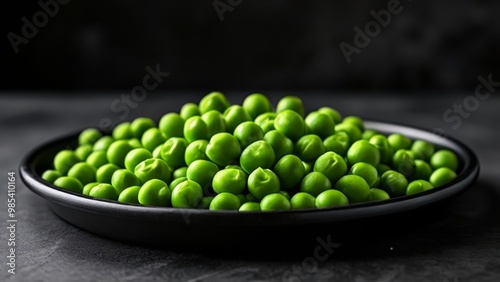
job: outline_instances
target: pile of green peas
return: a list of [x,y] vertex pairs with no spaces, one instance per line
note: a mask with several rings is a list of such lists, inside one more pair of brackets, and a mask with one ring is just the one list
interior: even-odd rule
[[399,133],[385,135],[371,129],[365,129],[362,119],[355,116],[342,117],[338,111],[329,107],[323,107],[305,115],[303,101],[297,96],[287,96],[280,99],[274,111],[269,98],[259,93],[249,94],[240,105],[232,105],[221,92],[211,92],[196,103],[186,103],[179,111],[165,114],[157,124],[150,118],[142,117],[117,125],[110,135],[104,135],[97,129],[90,128],[80,132],[77,149],[60,151],[53,160],[54,168],[42,173],[42,178],[58,187],[95,198],[112,200],[124,203],[180,208],[195,208],[215,210],[258,211],[290,210],[324,208],[381,200],[419,193],[450,182],[456,177],[459,162],[455,152],[445,148],[438,148],[425,140],[412,140]]

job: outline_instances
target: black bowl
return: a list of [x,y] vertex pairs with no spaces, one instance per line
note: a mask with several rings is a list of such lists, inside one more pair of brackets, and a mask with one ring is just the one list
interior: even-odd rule
[[479,174],[479,165],[477,157],[467,146],[452,138],[439,136],[428,131],[406,126],[381,122],[365,121],[365,127],[387,134],[397,132],[414,139],[421,139],[455,151],[460,161],[457,178],[450,183],[419,194],[394,198],[387,201],[364,203],[332,208],[308,210],[267,212],[252,212],[214,211],[194,209],[180,209],[161,207],[148,207],[95,199],[59,188],[41,179],[40,175],[52,166],[52,161],[56,153],[63,149],[76,147],[78,134],[74,134],[43,145],[32,152],[25,158],[20,167],[22,179],[31,190],[45,199],[52,210],[61,218],[83,229],[104,237],[131,243],[184,248],[222,249],[229,250],[257,250],[270,244],[277,248],[287,248],[299,241],[317,244],[313,238],[324,235],[332,235],[338,240],[355,238],[352,234],[374,234],[385,228],[394,229],[405,228],[404,222],[415,222],[408,217],[426,220],[434,216],[433,207],[440,207],[448,200],[462,192],[473,184]]

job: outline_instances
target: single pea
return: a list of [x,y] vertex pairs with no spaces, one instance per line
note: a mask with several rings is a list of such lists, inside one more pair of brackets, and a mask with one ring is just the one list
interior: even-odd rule
[[124,160],[125,168],[131,171],[134,171],[135,167],[141,162],[147,159],[153,158],[152,157],[152,155],[149,150],[148,150],[144,148],[136,148],[127,153],[127,154]]
[[169,183],[172,177],[172,172],[170,168],[164,160],[156,158],[149,158],[137,164],[134,169],[134,173],[137,178],[143,183],[144,183],[152,179],[158,179],[163,181]]
[[186,177],[187,173],[187,171],[188,167],[182,167],[180,168],[179,168],[174,171],[172,175],[173,179],[175,179],[181,177]]
[[259,126],[255,123],[251,121],[247,121],[240,124],[236,127],[233,134],[239,142],[242,149],[243,150],[251,144],[256,141],[262,140],[264,135],[264,134],[260,126]]
[[290,189],[298,186],[305,175],[305,168],[300,158],[294,155],[285,155],[277,162],[273,169],[273,170],[278,177],[280,181],[280,185],[282,189]]
[[249,95],[243,100],[242,107],[248,112],[252,119],[253,120],[254,119],[261,114],[265,113],[272,112],[272,107],[271,103],[268,98],[264,95],[260,93],[254,93]]
[[376,167],[378,174],[378,175],[382,175],[384,173],[389,170],[391,170],[391,168],[387,165],[380,163],[376,166]]
[[370,191],[370,195],[369,200],[370,202],[375,201],[387,200],[391,198],[390,197],[388,193],[383,190],[376,188],[371,188]]
[[133,137],[140,139],[146,130],[150,128],[154,128],[155,127],[155,123],[154,122],[151,118],[143,117],[138,117],[131,122],[130,127]]
[[228,192],[236,195],[242,193],[246,187],[248,176],[244,171],[237,169],[224,169],[217,172],[214,177],[212,183],[213,188],[216,193]]
[[219,170],[217,165],[211,161],[203,160],[197,160],[191,163],[187,169],[186,175],[187,179],[191,180],[196,182],[202,187],[203,191],[207,191],[212,185],[212,180]]
[[153,127],[146,130],[143,134],[141,139],[141,143],[144,148],[150,151],[153,151],[158,145],[162,144],[167,140],[164,136],[162,132],[157,128]]
[[250,115],[244,110],[244,108],[238,105],[232,105],[224,111],[224,114],[223,114],[226,126],[226,131],[232,133],[233,133],[236,128],[239,124],[244,122],[247,121],[252,121],[252,119]]
[[293,96],[285,96],[279,100],[276,107],[276,111],[278,114],[282,112],[287,110],[291,110],[297,113],[302,117],[304,117],[304,106],[302,101],[299,97]]
[[283,195],[284,196],[285,196],[289,201],[291,197],[290,196],[288,192],[283,190],[280,190],[278,193]]
[[96,168],[96,169],[108,163],[108,160],[105,151],[94,151],[87,157],[86,162]]
[[342,176],[346,174],[347,170],[347,165],[344,159],[340,155],[333,152],[326,152],[317,159],[314,164],[314,171],[319,172],[326,176],[332,184],[339,180]]
[[425,180],[417,180],[410,182],[407,187],[406,194],[406,195],[410,195],[419,193],[429,190],[433,188],[432,184]]
[[89,191],[89,196],[95,198],[112,200],[116,200],[118,199],[118,195],[116,191],[111,185],[106,183],[102,183],[95,186]]
[[79,162],[71,167],[71,168],[68,172],[67,176],[73,177],[77,179],[84,185],[88,183],[93,182],[97,179],[95,179],[96,173],[96,169],[92,166],[85,162]]
[[256,211],[260,211],[260,203],[254,202],[247,202],[243,204],[242,204],[239,209],[240,212],[247,212]]
[[112,177],[113,173],[121,168],[113,164],[108,163],[108,164],[103,165],[97,169],[96,174],[96,181],[102,183],[106,183],[110,184],[111,182]]
[[367,183],[370,187],[375,187],[376,181],[377,183],[378,174],[377,169],[373,166],[367,163],[361,162],[353,165],[350,170],[349,174],[361,176]]
[[362,133],[365,129],[364,124],[362,119],[356,116],[348,116],[343,119],[342,123],[346,123],[354,125],[359,128]]
[[126,140],[117,140],[112,143],[109,147],[106,153],[107,158],[109,162],[114,164],[120,167],[125,167],[124,161],[126,156],[133,148]]
[[314,112],[309,113],[305,119],[305,123],[309,134],[314,134],[318,136],[322,139],[327,138],[335,133],[335,124],[332,118],[327,114],[316,111],[312,111]]
[[365,140],[359,140],[354,142],[348,150],[347,155],[347,160],[351,166],[359,162],[365,162],[375,166],[380,162],[380,153],[377,147]]
[[415,163],[414,161],[404,149],[397,150],[393,157],[393,162],[392,162],[394,170],[398,171],[406,177],[408,177],[412,175],[415,171]]
[[278,193],[280,189],[280,184],[279,180],[277,176],[274,172],[269,169],[264,169],[260,167],[252,172],[249,176],[247,186],[250,193],[258,199],[261,200],[266,195],[274,193]]
[[59,152],[58,152],[54,158],[54,168],[63,175],[66,175],[72,166],[79,162],[80,162],[80,160],[72,150],[63,150]]
[[78,141],[79,145],[93,145],[102,135],[100,131],[94,128],[88,128],[84,130],[79,134]]
[[411,144],[411,140],[407,137],[401,134],[397,133],[393,133],[388,136],[387,139],[394,152],[395,152],[401,149],[406,149],[404,150],[410,149]]
[[47,170],[42,174],[41,178],[46,181],[50,183],[52,183],[58,178],[62,176],[62,175],[59,171],[55,170]]
[[196,208],[203,197],[203,191],[200,185],[194,181],[188,180],[180,183],[172,190],[171,200],[173,208]]
[[212,110],[215,110],[221,113],[223,113],[230,105],[229,101],[228,100],[221,92],[215,91],[210,93],[205,96],[200,100],[199,107],[201,114],[207,113],[208,112]]
[[189,143],[194,141],[197,140],[203,139],[207,140],[209,139],[208,128],[206,124],[200,116],[195,116],[190,118],[185,122],[184,127],[184,134],[185,138]]
[[285,155],[292,154],[294,149],[294,145],[292,141],[280,132],[276,130],[271,130],[264,134],[263,140],[267,142],[272,147],[274,152],[275,152],[275,157],[278,161],[280,159]]
[[82,193],[83,187],[82,183],[76,178],[68,176],[61,176],[55,180],[53,184],[58,187],[62,188],[78,193]]
[[114,140],[124,140],[129,139],[134,137],[130,127],[131,123],[129,122],[123,122],[117,125],[116,125],[112,132],[112,136]]
[[404,175],[396,171],[392,170],[388,170],[382,174],[380,181],[379,188],[385,191],[392,197],[401,196],[405,195],[408,183],[408,182]]
[[332,135],[327,137],[323,142],[324,147],[327,152],[329,151],[334,152],[344,157],[346,156],[348,148],[349,148],[350,144],[349,135],[345,132],[343,130]]
[[170,185],[169,186],[172,191],[178,184],[179,184],[187,180],[187,177],[180,177],[175,179],[170,183]]
[[226,128],[225,121],[223,116],[220,112],[215,110],[212,110],[205,113],[200,117],[204,121],[207,126],[208,133],[208,137],[207,139],[211,137],[215,134],[222,132],[225,132]]
[[277,114],[273,112],[268,112],[270,113],[264,113],[255,118],[254,122],[258,125],[260,126],[264,133],[264,134],[272,130],[275,130],[274,123],[275,117],[276,119]]
[[171,198],[171,192],[168,186],[165,182],[158,179],[151,179],[144,183],[140,188],[138,194],[138,200],[140,204],[148,206],[170,206]]
[[196,160],[209,160],[208,156],[206,154],[206,149],[208,145],[208,141],[206,140],[200,139],[202,140],[196,140],[190,143],[187,147],[185,151],[185,162],[188,166],[193,162]]
[[200,116],[201,114],[198,105],[193,103],[186,103],[181,107],[180,112],[179,114],[184,121],[185,121],[191,117],[196,116]]
[[248,193],[247,195],[246,193],[247,202],[259,202],[261,201],[250,193]]
[[315,204],[316,208],[324,208],[335,207],[339,206],[348,205],[349,203],[348,197],[345,195],[340,191],[332,189],[331,189],[324,191],[316,197]]
[[323,113],[329,115],[336,125],[337,124],[342,122],[342,117],[338,111],[330,107],[322,107],[318,109],[318,112]]
[[349,199],[349,203],[356,203],[365,202],[369,200],[370,194],[370,187],[363,178],[357,175],[345,175],[337,181],[334,187],[335,189],[341,191]]
[[212,136],[206,148],[206,154],[210,160],[220,166],[225,166],[238,159],[241,153],[241,148],[239,143],[237,139],[232,135],[228,133],[219,133]]
[[300,186],[300,190],[301,192],[305,192],[315,197],[316,197],[324,191],[328,190],[332,188],[331,181],[323,174],[319,172],[314,171],[304,176],[304,177],[301,182]]
[[309,209],[316,208],[316,203],[315,205],[316,198],[313,196],[305,192],[298,192],[290,199],[291,207],[293,210],[304,209]]
[[308,162],[302,162],[303,165],[305,170],[305,174],[307,174],[313,171],[313,167],[314,163]]
[[434,145],[429,142],[422,140],[415,140],[412,145],[411,148],[411,152],[412,150],[415,154],[414,160],[415,159],[416,159],[428,161],[433,154],[435,150]]
[[118,196],[124,189],[125,189],[132,186],[136,186],[141,185],[141,182],[137,176],[132,172],[126,169],[119,169],[114,172],[111,179],[111,184],[115,189]]
[[323,142],[319,136],[314,134],[309,134],[301,137],[296,143],[294,147],[294,153],[302,160],[307,162],[311,162],[315,160],[320,156],[325,153],[325,149],[323,145]]
[[233,194],[225,192],[224,192],[215,196],[213,200],[211,202],[209,208],[211,210],[238,210],[240,206],[240,202],[237,196]]
[[88,144],[84,144],[86,145],[81,145],[74,150],[75,155],[81,160],[83,161],[86,160],[89,155],[93,152],[93,148],[92,145]]
[[446,184],[450,182],[457,177],[456,173],[451,169],[447,167],[441,167],[437,169],[431,174],[431,175],[429,179],[430,183],[435,187],[441,186]]
[[248,146],[241,154],[240,161],[240,165],[246,173],[251,173],[259,167],[264,168],[270,168],[274,165],[275,159],[275,155],[273,150],[271,146],[266,142],[262,140],[253,143]]
[[386,136],[380,134],[376,134],[369,139],[369,142],[379,149],[380,157],[380,162],[384,164],[392,164],[393,149],[386,137]]
[[446,149],[441,149],[436,152],[431,156],[430,163],[431,165],[435,170],[442,167],[446,167],[451,169],[452,171],[456,172],[458,167],[458,159],[455,153],[450,150]]
[[213,196],[208,196],[210,197],[204,197],[201,199],[197,208],[204,209],[209,209],[210,205],[214,198]]
[[414,173],[410,176],[410,179],[414,180],[423,179],[421,180],[426,180],[428,181],[432,173],[432,169],[430,165],[426,162],[422,160],[417,159],[416,161],[415,159],[415,169]]
[[83,186],[82,193],[84,195],[85,195],[89,196],[91,189],[100,184],[99,182],[91,182]]
[[185,157],[184,159],[186,149],[188,145],[187,139],[176,137],[172,137],[167,140],[163,145],[161,151],[161,158],[167,163],[170,168],[175,169],[181,167],[186,166]]
[[183,137],[184,121],[184,120],[179,114],[175,113],[168,113],[164,115],[163,115],[159,122],[158,127],[158,128],[163,134],[166,139],[168,139],[172,137]]
[[269,194],[264,197],[261,201],[260,203],[260,207],[261,211],[272,211],[291,210],[291,205],[289,200],[283,195],[279,193],[272,193],[274,194]]
[[140,186],[132,186],[125,189],[119,194],[118,201],[124,203],[140,204],[138,198],[139,192],[141,188]]
[[128,143],[132,146],[133,149],[140,148],[144,148],[141,142],[142,141],[138,141],[140,140],[136,138],[130,138],[132,139],[128,139]]
[[355,125],[351,123],[343,123],[343,122],[335,125],[335,132],[344,132],[348,134],[351,144],[357,141],[362,139],[362,131]]
[[370,138],[376,135],[379,135],[379,132],[375,130],[371,129],[369,129],[365,130],[362,134],[362,139],[370,141],[368,140],[372,139]]
[[93,148],[94,151],[107,151],[107,150],[109,147],[114,141],[113,137],[107,135],[100,138],[94,143]]
[[277,130],[293,141],[296,141],[305,134],[306,130],[306,126],[304,121],[301,115],[296,112],[292,110],[284,110],[277,115],[274,121],[274,126],[276,130]]
[[162,151],[163,144],[161,144],[157,146],[152,152],[152,157],[157,158],[162,158],[161,153],[161,149]]
[[240,202],[240,206],[248,201],[247,200],[247,199],[245,194],[239,194],[235,196],[239,197],[238,198]]

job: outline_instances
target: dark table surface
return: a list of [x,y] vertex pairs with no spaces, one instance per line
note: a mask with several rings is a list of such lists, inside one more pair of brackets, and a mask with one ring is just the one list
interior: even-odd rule
[[[380,93],[340,93],[310,92],[296,93],[304,98],[306,109],[311,110],[323,106],[333,106],[346,115],[354,114],[370,119],[398,122],[430,129],[441,128],[447,134],[462,140],[476,152],[481,162],[480,176],[474,186],[440,210],[431,223],[421,225],[409,232],[399,232],[397,223],[384,237],[364,234],[359,245],[339,241],[338,252],[333,252],[326,261],[309,263],[314,249],[302,253],[273,254],[273,250],[255,255],[242,254],[236,250],[221,254],[193,251],[173,250],[125,244],[96,236],[63,221],[50,211],[44,200],[29,190],[19,178],[18,165],[29,150],[44,142],[84,127],[97,127],[103,118],[108,118],[114,123],[140,116],[148,116],[158,120],[164,113],[178,110],[183,103],[198,101],[203,93],[179,92],[155,93],[129,110],[129,114],[121,116],[110,108],[113,101],[120,98],[121,92],[109,93],[81,93],[74,95],[51,95],[47,93],[0,93],[0,166],[3,177],[0,210],[1,220],[1,267],[0,281],[152,281],[161,280],[184,281],[392,281],[500,281],[500,229],[499,144],[500,98],[492,96],[479,102],[477,109],[472,109],[455,130],[443,118],[443,113],[473,94],[466,92],[444,95],[437,93],[408,96]],[[7,273],[7,174],[10,170],[17,173],[16,186],[17,221],[16,240],[16,275]],[[245,92],[228,93],[231,102],[240,103]],[[270,92],[271,99],[274,103],[279,97],[290,93]]]

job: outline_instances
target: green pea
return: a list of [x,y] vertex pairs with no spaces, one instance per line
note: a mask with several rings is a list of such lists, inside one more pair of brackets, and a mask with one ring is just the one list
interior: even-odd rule
[[280,159],[284,156],[290,154],[292,154],[294,149],[294,145],[292,141],[280,132],[276,130],[270,130],[264,135],[263,140],[267,142],[272,147],[274,152],[275,152],[275,158],[279,160]]
[[450,169],[455,172],[457,171],[458,165],[458,159],[455,153],[450,150],[446,149],[441,149],[436,152],[431,156],[430,163],[433,168],[436,169],[443,167],[446,167]]
[[152,157],[157,158],[162,158],[161,153],[161,149],[162,151],[163,144],[161,144],[157,146],[152,152]]
[[100,131],[94,128],[89,128],[84,130],[79,134],[78,141],[79,145],[93,145],[102,135]]
[[336,125],[337,124],[342,122],[342,117],[338,111],[332,108],[328,107],[322,107],[317,110],[317,111],[321,113],[323,113],[329,115]]
[[118,201],[124,203],[140,204],[138,198],[139,192],[141,188],[140,186],[132,186],[125,189],[119,194]]
[[260,200],[266,195],[274,193],[278,193],[280,189],[280,184],[279,180],[277,176],[274,172],[269,169],[264,169],[260,167],[256,169],[249,175],[247,185],[249,192],[255,197]]
[[201,140],[196,140],[190,143],[187,147],[185,151],[185,162],[188,166],[193,162],[197,160],[209,160],[208,156],[206,154],[206,149],[208,145],[208,141],[203,139]]
[[242,204],[239,209],[240,212],[247,212],[256,211],[260,211],[260,203],[254,202],[247,202],[243,204]]
[[115,188],[117,195],[119,194],[125,189],[132,186],[136,186],[141,185],[141,182],[134,173],[126,169],[119,169],[114,172],[111,179],[111,185]]
[[205,191],[211,187],[212,187],[212,181],[214,177],[219,170],[217,165],[211,161],[203,160],[197,160],[191,163],[187,169],[186,176],[188,180],[194,181],[198,183],[203,189]]
[[447,167],[441,167],[437,169],[431,174],[431,175],[429,179],[430,183],[435,187],[441,186],[446,184],[450,182],[457,177],[456,173],[451,169]]
[[55,170],[47,170],[41,175],[42,179],[50,183],[52,183],[58,178],[62,176],[62,175],[59,171]]
[[138,141],[140,140],[136,138],[132,138],[128,140],[128,142],[132,147],[133,149],[140,148],[144,148],[141,142],[142,141]]
[[221,113],[223,113],[230,105],[229,101],[227,99],[222,93],[215,91],[210,93],[205,96],[200,100],[199,107],[201,114],[203,114],[212,110],[215,110]]
[[138,200],[140,204],[148,206],[169,206],[171,199],[171,192],[168,186],[165,182],[158,179],[151,179],[144,183],[140,188],[138,194]]
[[378,131],[372,129],[369,129],[365,130],[362,134],[362,139],[367,140],[369,141],[373,136],[378,135],[379,135]]
[[183,137],[184,121],[184,120],[179,114],[175,113],[168,113],[164,115],[163,115],[159,122],[158,127],[158,128],[163,134],[166,139],[168,139],[172,137]]
[[155,124],[153,120],[149,118],[145,117],[139,117],[132,121],[130,125],[130,129],[132,133],[133,137],[140,139],[146,130],[150,128],[154,128]]
[[105,151],[94,151],[87,157],[86,162],[96,168],[99,168],[104,165],[108,163],[108,160]]
[[389,170],[391,170],[391,168],[387,165],[380,163],[376,166],[376,167],[378,174],[378,175],[382,175],[384,173]]
[[401,149],[406,149],[404,150],[410,149],[411,144],[411,140],[407,137],[401,134],[397,133],[393,133],[388,136],[387,139],[394,152],[395,152]]
[[186,166],[185,157],[184,159],[186,149],[188,145],[187,139],[176,137],[172,137],[167,140],[163,145],[161,151],[161,158],[167,163],[170,168],[175,169],[181,167]]
[[415,141],[414,141],[411,147],[411,152],[412,150],[415,154],[415,159],[423,160],[428,161],[433,154],[435,150],[434,145],[428,142],[421,140],[417,140]]
[[305,119],[305,123],[309,134],[314,134],[318,136],[322,139],[327,138],[335,133],[335,124],[332,118],[328,114],[315,111],[310,113],[309,113]]
[[300,186],[300,190],[301,192],[305,192],[315,197],[316,197],[324,191],[325,191],[332,188],[331,182],[326,176],[319,172],[314,171],[306,175],[305,176],[302,180]]
[[143,147],[150,151],[153,151],[158,145],[162,144],[167,140],[164,136],[162,132],[157,128],[153,127],[146,130],[143,134],[141,139],[141,143]]
[[[260,200],[254,196],[250,193],[246,195],[247,201],[248,202],[260,202]],[[260,207],[259,208],[260,210]]]
[[359,162],[365,162],[375,166],[380,162],[380,153],[377,147],[376,147],[369,142],[365,140],[359,140],[354,142],[348,150],[347,155],[347,160],[351,166]]
[[115,126],[115,127],[112,132],[112,136],[114,140],[124,140],[132,138],[134,136],[131,130],[131,126],[130,128],[131,123],[129,122],[123,122]]
[[224,114],[223,114],[226,125],[226,131],[232,133],[233,133],[236,128],[239,124],[244,122],[247,121],[252,121],[252,119],[250,115],[244,110],[244,108],[238,105],[232,105],[224,111]]
[[264,134],[260,126],[259,126],[255,123],[251,121],[247,121],[240,124],[236,127],[233,134],[239,142],[242,149],[243,150],[251,144],[256,141],[262,140],[264,135]]
[[362,139],[362,132],[359,128],[359,127],[351,123],[343,123],[343,122],[335,125],[335,132],[345,132],[349,137],[350,142],[353,143],[357,141]]
[[262,141],[257,141],[248,146],[241,154],[240,161],[240,165],[246,173],[251,173],[259,167],[264,168],[270,168],[274,165],[275,159],[275,155],[273,150],[271,146],[265,141],[261,140]]
[[326,152],[318,158],[314,164],[314,171],[319,172],[326,176],[332,184],[339,180],[342,176],[346,174],[347,170],[347,165],[344,159],[340,155],[333,152]]
[[179,184],[187,180],[187,177],[178,177],[180,178],[175,178],[170,184],[169,186],[172,191],[178,184]]
[[353,165],[350,170],[349,173],[350,174],[361,176],[367,183],[370,187],[374,187],[377,181],[378,175],[377,169],[373,166],[367,163],[361,162]]
[[198,105],[193,103],[185,103],[181,108],[179,113],[182,119],[185,121],[191,117],[196,116],[200,116],[201,114]]
[[343,119],[342,123],[346,123],[354,125],[359,128],[362,133],[365,130],[363,121],[362,120],[362,119],[356,116],[348,116]]
[[287,110],[291,110],[297,113],[302,117],[304,117],[304,106],[302,101],[299,97],[293,96],[285,96],[279,100],[277,104],[276,111],[278,114],[282,112]]
[[172,177],[172,172],[170,168],[164,160],[156,158],[149,158],[137,164],[134,169],[134,173],[141,182],[144,183],[152,179],[158,179],[163,181],[169,183]]
[[102,183],[106,183],[110,184],[111,182],[112,177],[113,173],[121,168],[113,164],[108,163],[108,164],[103,165],[97,169],[96,174],[96,181]]
[[323,142],[319,136],[312,134],[308,134],[310,135],[305,135],[300,138],[296,143],[294,149],[294,153],[302,160],[306,162],[310,162],[316,160],[320,156],[325,153],[325,149],[323,145]]
[[215,196],[211,202],[209,208],[211,210],[238,210],[240,206],[240,202],[237,196],[233,194],[225,192],[224,192]]
[[344,157],[346,156],[347,152],[348,149],[350,145],[349,136],[346,132],[342,131],[340,131],[328,137],[323,141],[323,146],[324,144],[325,151],[329,151],[334,152]]
[[238,198],[240,202],[240,206],[241,205],[247,202],[247,199],[245,194],[239,194],[235,196],[239,197]]
[[171,201],[174,208],[196,208],[203,197],[203,191],[200,185],[194,181],[186,180],[186,181],[179,183],[172,191]]
[[305,169],[305,174],[307,174],[313,171],[313,166],[314,164],[310,162],[302,162]]
[[414,151],[410,150],[406,150],[402,149],[411,159],[415,160],[416,157],[416,153]]
[[316,198],[313,196],[307,193],[303,192],[298,192],[290,199],[291,207],[293,210],[304,209],[309,209],[316,208],[316,203],[315,205]]
[[112,143],[109,147],[106,154],[108,161],[120,167],[125,167],[124,161],[126,156],[133,148],[127,141],[123,140],[117,140]]
[[285,155],[277,162],[273,169],[273,170],[278,177],[280,181],[280,185],[282,189],[290,189],[298,186],[305,175],[305,168],[300,158],[294,155]]
[[204,121],[207,126],[208,133],[208,137],[207,139],[211,137],[215,134],[222,132],[225,132],[226,128],[225,121],[223,116],[220,112],[215,110],[212,110],[205,113],[200,117]]
[[392,197],[401,196],[405,195],[408,183],[408,182],[404,175],[396,171],[392,170],[388,170],[382,174],[379,185],[381,189],[385,191]]
[[84,144],[86,145],[81,145],[75,149],[74,154],[81,160],[86,160],[89,155],[93,152],[93,148],[92,145],[88,144]]
[[379,149],[380,157],[380,162],[384,164],[391,164],[392,162],[393,150],[390,144],[385,136],[380,134],[376,134],[369,139],[369,142]]
[[244,171],[237,169],[224,169],[217,172],[214,177],[212,183],[213,188],[216,193],[228,192],[236,195],[242,193],[246,187],[248,177]]
[[272,107],[271,103],[268,98],[264,95],[260,93],[254,93],[249,95],[243,100],[242,106],[248,113],[251,117],[253,119],[264,113],[267,113],[272,111]]
[[264,197],[261,201],[260,203],[260,207],[261,211],[272,211],[291,210],[291,205],[289,200],[283,195],[279,193],[272,193],[274,194],[269,194]]
[[404,175],[406,177],[408,177],[412,175],[415,171],[415,163],[413,159],[407,154],[406,150],[402,149],[401,149],[397,151],[396,152],[393,157],[393,168],[397,171]]
[[174,179],[181,177],[186,177],[187,173],[187,171],[188,167],[183,167],[176,169],[173,173],[172,175]]
[[379,201],[391,199],[390,198],[389,194],[383,190],[376,188],[371,188],[370,191],[370,195],[369,200],[370,202],[375,201]]
[[208,128],[206,124],[200,116],[195,116],[190,118],[185,122],[184,127],[184,134],[185,138],[189,143],[194,141],[197,140],[203,139],[208,140],[209,138]]
[[152,155],[149,150],[148,150],[144,148],[136,148],[138,149],[134,149],[127,153],[127,154],[124,160],[125,168],[131,171],[134,171],[135,167],[141,162],[147,159],[153,158],[152,157]]
[[415,170],[413,174],[409,177],[413,180],[421,179],[424,180],[429,180],[430,177],[432,173],[432,169],[430,165],[426,162],[418,159],[414,161],[415,163]]
[[54,162],[54,168],[63,175],[66,175],[72,166],[79,162],[80,162],[80,160],[72,150],[63,150],[59,152],[55,155]]
[[78,193],[82,193],[83,187],[82,183],[77,179],[73,177],[67,176],[61,176],[55,180],[53,184],[58,187],[62,188]]
[[276,130],[277,130],[293,141],[296,141],[305,134],[306,130],[306,126],[304,121],[301,115],[296,112],[292,110],[283,110],[277,115],[274,121],[274,126]]
[[202,209],[209,209],[210,205],[214,198],[213,196],[208,196],[210,197],[204,197],[201,199],[197,208]]
[[118,195],[115,189],[109,184],[103,183],[95,186],[90,190],[89,195],[91,197],[95,198],[112,200],[116,200],[118,199]]
[[423,192],[429,190],[433,188],[432,184],[427,181],[423,180],[417,180],[410,182],[407,187],[406,194],[407,195],[411,195]]
[[340,191],[332,189],[324,191],[322,193],[317,196],[315,202],[315,206],[318,208],[325,208],[341,206],[350,204],[349,203],[349,201],[347,197]]
[[107,150],[109,147],[114,141],[113,137],[109,136],[103,136],[94,143],[93,148],[94,151],[107,151]]
[[348,199],[350,203],[356,203],[365,202],[369,200],[370,194],[370,187],[363,178],[357,175],[345,175],[337,181],[334,187],[337,190],[341,191]]
[[85,195],[89,196],[91,189],[100,184],[99,182],[91,182],[83,186],[82,193],[84,195]]
[[276,119],[277,114],[273,112],[268,112],[270,113],[264,113],[255,118],[254,122],[258,125],[260,126],[264,133],[264,134],[272,130],[275,130],[274,123],[275,117]]
[[93,182],[95,181],[96,169],[92,166],[85,162],[80,162],[71,167],[71,168],[68,172],[67,176],[73,177],[77,179],[84,185],[88,183]]
[[238,159],[241,153],[241,148],[239,143],[237,139],[232,135],[228,133],[219,133],[212,136],[206,148],[206,154],[210,160],[220,166],[225,166]]

